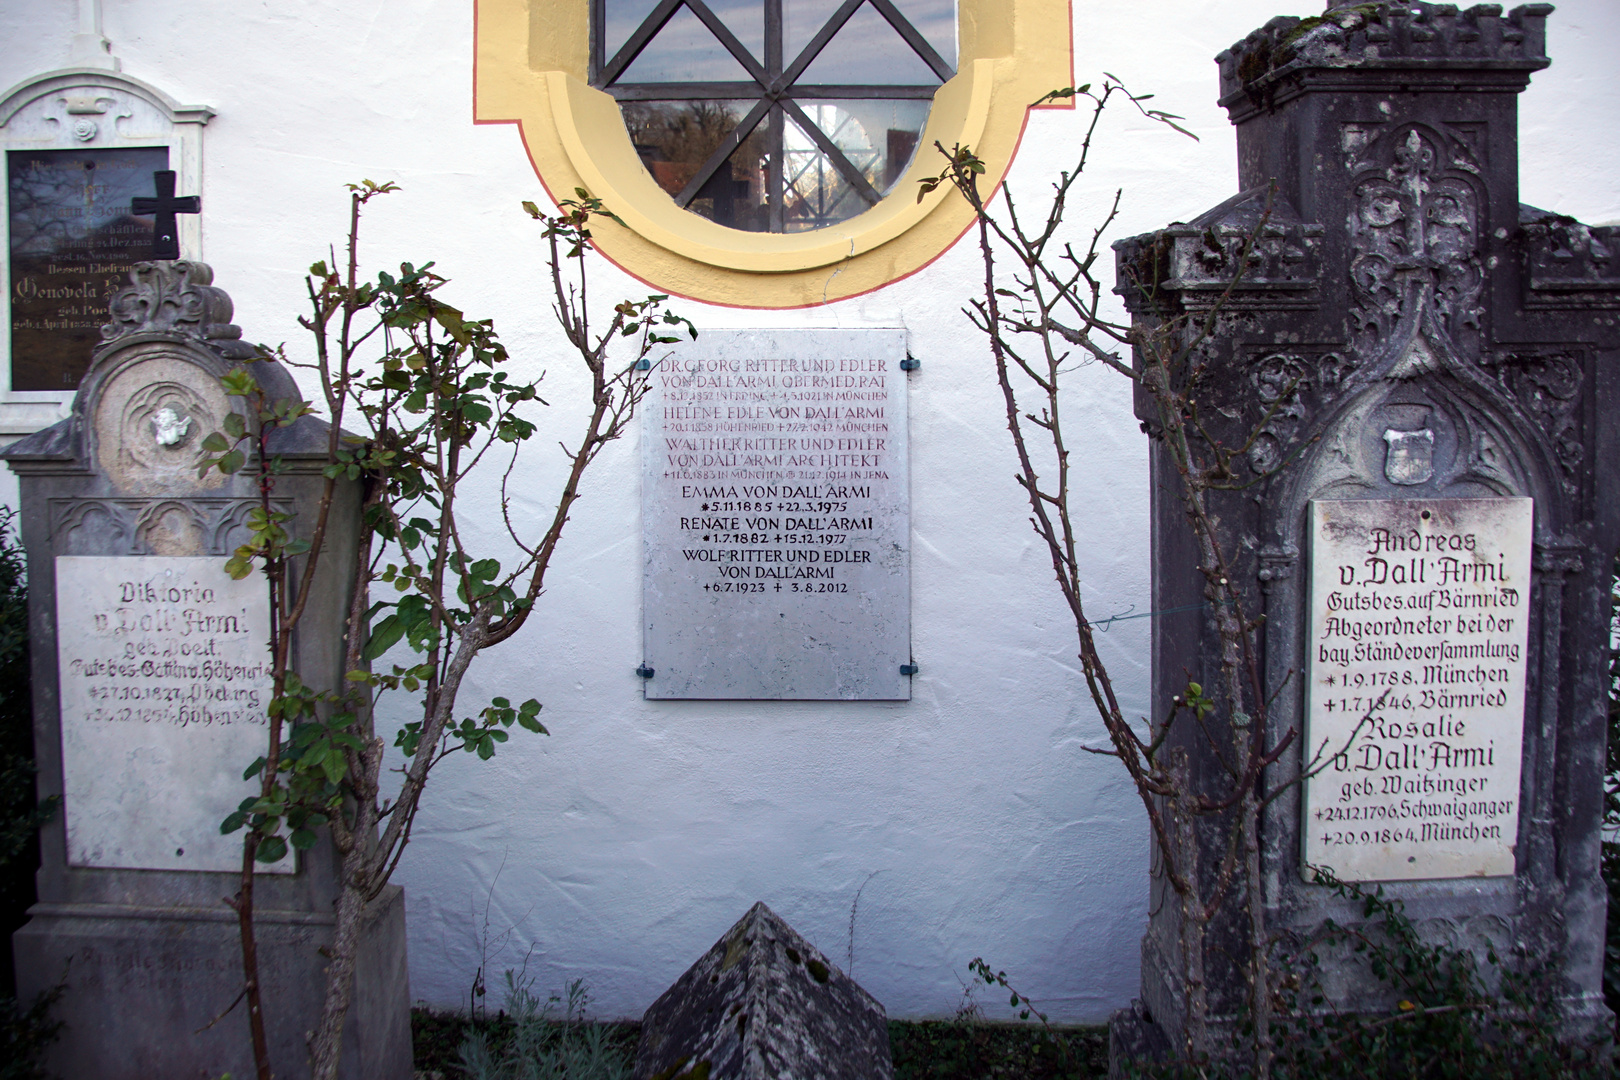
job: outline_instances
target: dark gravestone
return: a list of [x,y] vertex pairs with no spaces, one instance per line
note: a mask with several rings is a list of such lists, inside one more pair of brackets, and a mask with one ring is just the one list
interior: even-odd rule
[[168,151],[164,146],[114,149],[10,151],[7,155],[9,257],[10,261],[12,390],[56,391],[76,389],[88,365],[113,295],[126,285],[133,263],[152,257],[153,220],[132,213],[132,200],[152,190],[153,172],[168,168]]
[[774,1080],[791,1077],[824,1080],[885,1080],[893,1074],[884,1008],[762,903],[757,903],[644,1014],[633,1080]]
[[[1314,780],[1290,787],[1267,809],[1261,825],[1262,903],[1272,932],[1304,935],[1328,917],[1353,925],[1362,912],[1311,881],[1307,858],[1400,900],[1423,934],[1484,953],[1486,942],[1553,978],[1569,1034],[1599,1031],[1609,1022],[1601,990],[1606,895],[1599,875],[1610,570],[1619,537],[1620,229],[1595,228],[1518,203],[1517,95],[1543,66],[1546,5],[1458,7],[1409,2],[1335,6],[1319,19],[1277,18],[1219,57],[1223,103],[1237,128],[1241,194],[1195,221],[1118,244],[1121,290],[1139,323],[1189,312],[1196,327],[1225,290],[1276,181],[1275,203],[1247,271],[1199,352],[1198,414],[1229,447],[1261,427],[1247,460],[1262,482],[1209,497],[1249,613],[1264,612],[1262,669],[1273,745],[1290,729],[1302,735],[1265,778],[1269,790],[1288,785],[1347,712],[1362,715],[1392,678],[1401,691],[1378,707],[1379,724]],[[1167,451],[1155,444],[1153,602],[1154,715],[1164,716],[1189,676],[1213,682],[1221,654]],[[1179,915],[1167,882],[1156,879],[1143,948],[1142,1006],[1115,1018],[1116,1049],[1179,1045],[1185,990],[1178,965]],[[1241,912],[1214,924],[1206,955],[1212,1020],[1230,1024],[1243,1009]],[[1329,988],[1339,1008],[1387,1009],[1380,985],[1350,964]],[[1196,784],[1219,785],[1218,765],[1190,730],[1182,738]],[[1204,818],[1206,864],[1220,857],[1220,835]],[[1160,306],[1144,303],[1136,283],[1157,280]],[[1139,415],[1152,429],[1152,402],[1139,399]]]
[[[40,797],[61,797],[60,811],[42,830],[37,896],[29,921],[13,938],[20,997],[66,983],[54,1014],[68,1025],[46,1063],[58,1075],[116,1080],[254,1074],[245,1006],[230,1007],[244,985],[236,915],[220,901],[238,891],[242,835],[221,836],[219,822],[258,787],[242,770],[266,749],[268,603],[262,576],[233,581],[223,572],[226,556],[249,538],[248,517],[259,505],[254,472],[198,474],[203,439],[244,403],[225,394],[219,377],[244,362],[272,399],[300,396],[290,375],[240,340],[230,300],[198,262],[142,262],[110,306],[112,317],[67,419],[0,451],[20,479],[22,535],[28,556],[33,707]],[[255,922],[267,1031],[275,1074],[289,1079],[309,1075],[305,1036],[320,1015],[340,860],[326,840],[263,871],[255,882]],[[411,1066],[403,895],[392,886],[379,897],[362,927],[354,1001],[346,1027],[341,1075],[353,1079],[406,1080]],[[359,524],[359,490],[344,482],[336,489],[326,551],[294,647],[293,667],[318,688],[341,685],[345,599]],[[322,499],[327,426],[308,416],[271,434],[271,452],[285,461],[271,500],[302,536]]]

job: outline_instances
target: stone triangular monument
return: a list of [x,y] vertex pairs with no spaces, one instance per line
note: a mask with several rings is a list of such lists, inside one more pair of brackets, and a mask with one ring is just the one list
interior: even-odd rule
[[633,1080],[886,1080],[893,1075],[884,1007],[760,901],[647,1010],[643,1020]]

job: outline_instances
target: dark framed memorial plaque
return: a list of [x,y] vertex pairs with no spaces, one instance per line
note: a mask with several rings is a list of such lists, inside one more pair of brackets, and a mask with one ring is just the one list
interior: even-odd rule
[[111,296],[126,283],[133,263],[151,257],[152,219],[131,214],[132,198],[152,194],[152,173],[169,168],[167,146],[63,150],[12,150],[7,152],[7,214],[10,306],[11,390],[60,391],[76,389],[98,342]]
[[[181,104],[156,87],[116,70],[78,68],[42,73],[0,94],[0,165],[6,176],[0,187],[0,220],[6,228],[5,252],[0,265],[0,443],[64,419],[106,319],[109,290],[127,286],[129,263],[152,258],[152,220],[130,220],[130,198],[155,195],[153,172],[173,171],[177,193],[203,195],[202,135],[214,111],[206,106]],[[180,214],[175,237],[183,259],[203,259],[201,214]]]

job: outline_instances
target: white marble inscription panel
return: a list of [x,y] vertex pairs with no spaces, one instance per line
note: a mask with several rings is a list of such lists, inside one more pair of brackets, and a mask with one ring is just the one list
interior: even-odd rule
[[908,700],[911,680],[900,669],[910,662],[909,515],[904,331],[794,330],[790,331],[707,331],[656,362],[642,410],[644,581],[644,664],[655,673],[643,683],[647,698]]
[[[243,769],[265,752],[271,680],[268,653],[268,601],[263,578],[256,574],[237,582],[223,572],[224,557],[59,557],[55,560],[61,721],[68,859],[73,866],[169,870],[238,871],[241,864],[241,833],[222,837],[219,823],[258,787],[242,778]],[[292,873],[294,860],[287,857],[268,870]]]
[[1329,867],[1344,881],[1367,881],[1513,875],[1515,869],[1530,599],[1533,501],[1528,498],[1317,502],[1311,503],[1311,564],[1306,733],[1308,750],[1328,765],[1307,783],[1303,827],[1307,863]]

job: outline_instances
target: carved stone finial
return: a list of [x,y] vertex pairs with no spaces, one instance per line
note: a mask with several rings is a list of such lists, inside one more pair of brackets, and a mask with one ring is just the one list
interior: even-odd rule
[[116,293],[109,306],[112,321],[102,326],[101,333],[104,343],[138,332],[178,333],[218,345],[236,342],[241,336],[240,328],[230,324],[234,306],[225,291],[212,286],[212,270],[204,263],[182,260],[137,262],[130,272],[131,285]]
[[1381,71],[1398,86],[1409,82],[1412,70],[1428,66],[1450,70],[1462,69],[1526,74],[1549,65],[1545,52],[1545,21],[1553,6],[1545,3],[1526,3],[1504,14],[1501,4],[1478,4],[1461,11],[1457,5],[1417,0],[1328,0],[1323,16],[1309,18],[1277,17],[1216,57],[1221,75],[1221,104],[1240,113],[1278,89],[1277,85],[1303,69],[1335,69],[1342,72],[1359,72],[1376,81]]

